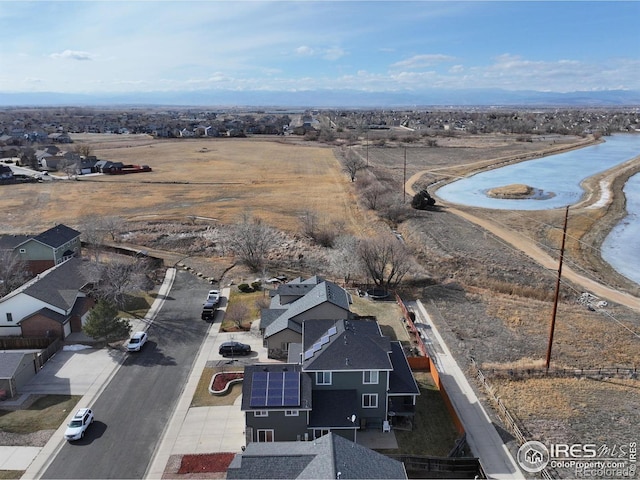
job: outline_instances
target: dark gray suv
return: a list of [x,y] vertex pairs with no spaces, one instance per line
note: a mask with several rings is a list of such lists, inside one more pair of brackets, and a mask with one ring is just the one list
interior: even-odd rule
[[241,355],[245,356],[250,354],[252,350],[249,345],[238,342],[226,342],[220,345],[219,354],[224,357],[229,356],[234,356]]

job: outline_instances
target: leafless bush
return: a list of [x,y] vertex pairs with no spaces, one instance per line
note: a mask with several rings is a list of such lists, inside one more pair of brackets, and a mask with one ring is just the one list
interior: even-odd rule
[[243,323],[248,319],[249,309],[247,305],[243,303],[236,302],[234,303],[230,303],[225,313],[225,319],[233,323],[236,327],[241,328]]

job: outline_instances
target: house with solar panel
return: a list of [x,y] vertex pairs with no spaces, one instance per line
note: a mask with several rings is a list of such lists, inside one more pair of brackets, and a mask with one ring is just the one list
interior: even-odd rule
[[331,432],[353,441],[357,441],[357,430],[376,429],[381,432],[390,430],[394,422],[414,415],[418,388],[400,342],[392,341],[383,335],[377,321],[369,319],[343,319],[339,320],[307,320],[302,323],[302,343],[290,345],[288,364],[260,364],[245,367],[242,408],[245,413],[247,443],[260,442],[313,440]]
[[302,343],[302,325],[304,321],[311,319],[330,319],[335,320],[353,317],[350,311],[352,300],[348,292],[336,284],[316,275],[306,280],[298,278],[284,284],[279,285],[271,294],[270,308],[261,310],[260,328],[263,333],[263,339],[268,351],[269,358],[286,360],[290,344]]

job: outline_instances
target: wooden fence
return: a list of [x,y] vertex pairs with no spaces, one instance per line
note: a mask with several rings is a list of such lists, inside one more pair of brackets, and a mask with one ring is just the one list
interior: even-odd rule
[[[464,427],[448,395],[444,386],[441,381],[437,361],[437,357],[431,346],[425,345],[414,323],[415,314],[409,311],[400,296],[396,293],[396,300],[402,311],[405,322],[410,333],[412,334],[417,345],[418,350],[424,357],[428,359],[428,369],[441,396],[446,407],[450,414],[457,431],[461,434],[465,433]],[[411,366],[411,361],[408,362]]]
[[[473,357],[471,363],[472,368],[479,382],[484,388],[489,398],[495,406],[498,413],[504,423],[506,428],[512,433],[517,440],[520,446],[527,442],[527,432],[519,425],[497,394],[494,388],[489,382],[484,374],[478,367]],[[548,480],[560,477],[554,469],[549,467],[539,473],[541,476]]]
[[489,369],[484,369],[484,375],[493,378],[503,378],[518,379],[547,377],[570,378],[583,378],[587,377],[594,378],[621,377],[633,379],[638,379],[639,372],[637,367],[591,367],[589,368],[552,368],[548,369],[542,368],[511,368]]
[[0,340],[0,350],[17,350],[38,349],[42,349],[46,348],[56,340],[55,338],[49,337],[21,338],[23,337],[2,337]]
[[34,361],[35,365],[36,371],[43,367],[44,364],[63,347],[63,343],[60,339],[56,338],[52,343],[42,350],[36,357]]
[[486,478],[482,470],[479,462],[477,458],[431,457],[427,456],[405,455],[388,455],[389,457],[404,463],[409,478]]

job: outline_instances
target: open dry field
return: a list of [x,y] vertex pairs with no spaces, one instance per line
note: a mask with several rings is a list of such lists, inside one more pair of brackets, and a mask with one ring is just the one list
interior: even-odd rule
[[35,185],[16,185],[5,189],[0,200],[0,206],[6,219],[2,230],[6,232],[35,232],[54,223],[79,224],[82,219],[97,215],[116,215],[134,221],[183,221],[191,217],[201,217],[225,224],[232,223],[247,211],[284,230],[294,231],[298,228],[300,214],[306,210],[321,212],[327,222],[341,222],[348,231],[358,232],[364,223],[350,192],[348,179],[342,173],[331,148],[252,139],[156,141],[145,135],[79,135],[75,141],[92,145],[94,154],[100,159],[150,166],[154,172],[112,176],[82,176],[76,181],[52,181]]
[[[248,211],[294,237],[299,228],[299,215],[306,210],[318,212],[324,221],[353,234],[363,234],[377,222],[375,213],[358,204],[356,188],[342,171],[338,159],[345,149],[281,138],[218,139],[158,141],[145,136],[76,136],[76,143],[91,143],[98,158],[152,166],[154,172],[119,176],[86,176],[77,181],[55,181],[39,184],[4,187],[0,203],[2,232],[35,233],[57,221],[77,226],[87,216],[112,215],[128,219],[130,229],[149,229],[140,247],[159,248],[183,253],[195,245],[188,232],[202,229],[205,224],[230,224]],[[555,268],[543,267],[522,251],[457,214],[452,206],[438,205],[431,211],[417,212],[407,207],[405,221],[397,226],[422,267],[421,273],[406,280],[402,295],[422,299],[462,367],[474,356],[481,369],[539,366],[545,355],[556,273]],[[546,441],[594,441],[608,438],[633,440],[640,420],[637,380],[532,379],[497,382],[503,400],[534,438]],[[437,137],[438,148],[419,142],[408,145],[387,143],[384,147],[359,145],[352,148],[369,161],[369,173],[394,191],[403,192],[403,182],[415,175],[415,190],[458,177],[477,169],[532,158],[586,141],[578,138],[551,137],[526,143],[507,135]],[[603,311],[591,311],[576,302],[583,288],[563,280],[552,361],[555,366],[583,367],[634,366],[640,365],[639,312],[612,303]],[[637,294],[637,286],[620,277],[598,258],[599,243],[624,209],[620,190],[625,173],[613,183],[614,200],[601,208],[571,208],[566,264],[609,286]],[[564,212],[488,212],[466,208],[465,212],[520,234],[557,256]],[[189,262],[205,264],[209,260],[204,252],[200,257],[191,249]],[[295,253],[308,248],[298,237]],[[300,274],[326,274],[301,270]],[[595,192],[598,179],[591,183]]]

